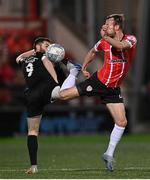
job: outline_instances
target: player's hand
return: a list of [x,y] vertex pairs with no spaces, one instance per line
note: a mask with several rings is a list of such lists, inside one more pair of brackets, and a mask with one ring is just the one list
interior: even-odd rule
[[105,25],[103,25],[100,31],[101,37],[103,38],[106,34],[107,26]]
[[83,75],[87,78],[89,78],[91,76],[89,72],[85,70],[82,70]]

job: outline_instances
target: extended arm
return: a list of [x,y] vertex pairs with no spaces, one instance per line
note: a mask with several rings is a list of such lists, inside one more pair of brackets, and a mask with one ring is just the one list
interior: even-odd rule
[[92,62],[96,55],[96,52],[94,48],[92,48],[87,54],[84,59],[84,61],[82,67],[82,71],[85,77],[88,77],[86,78],[90,77],[90,74],[86,69],[91,62]]
[[16,58],[16,62],[18,63],[23,61],[24,59],[24,58],[28,57],[32,55],[34,55],[35,51],[33,48],[32,50],[30,50],[21,54]]
[[55,70],[51,61],[49,60],[48,59],[46,56],[43,56],[42,61],[45,67],[49,73],[53,78],[55,81],[56,82],[58,83],[57,75]]

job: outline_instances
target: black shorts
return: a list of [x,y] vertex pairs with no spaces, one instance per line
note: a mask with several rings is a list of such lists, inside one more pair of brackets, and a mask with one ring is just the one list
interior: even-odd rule
[[53,89],[57,86],[58,86],[58,84],[54,82],[52,83],[45,83],[41,84],[34,88],[30,89],[26,89],[25,91],[25,95],[27,110],[28,117],[33,117],[39,115],[41,115],[43,110],[44,106],[50,103],[51,99],[51,94]]
[[78,91],[80,96],[99,96],[103,104],[112,103],[123,103],[123,97],[122,99],[121,94],[120,87],[114,88],[112,88],[108,87],[101,82],[97,77],[97,72],[96,72],[88,79],[78,84],[77,87]]

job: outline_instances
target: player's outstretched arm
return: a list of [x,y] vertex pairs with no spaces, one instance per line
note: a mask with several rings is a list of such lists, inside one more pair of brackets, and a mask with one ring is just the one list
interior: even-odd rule
[[55,81],[56,82],[58,83],[57,75],[53,65],[51,61],[45,56],[43,56],[42,59],[42,61],[45,67],[49,73],[53,78]]
[[90,77],[90,73],[86,70],[89,64],[92,62],[96,55],[96,52],[94,48],[92,48],[87,54],[84,59],[84,61],[82,67],[82,71],[85,77],[89,78]]
[[35,51],[33,48],[32,50],[30,50],[21,54],[16,58],[16,62],[18,63],[23,61],[25,57],[26,58],[32,55],[34,55]]

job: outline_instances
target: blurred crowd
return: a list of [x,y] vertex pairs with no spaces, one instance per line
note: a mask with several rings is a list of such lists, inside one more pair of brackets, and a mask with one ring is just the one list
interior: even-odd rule
[[18,33],[16,32],[12,33],[6,32],[0,35],[0,53],[1,57],[0,62],[0,105],[6,105],[4,104],[11,105],[19,105],[23,103],[23,91],[25,84],[24,80],[23,75],[15,60],[17,56],[23,52],[28,50],[32,48],[33,36],[34,38],[33,33],[31,37],[30,34]]

